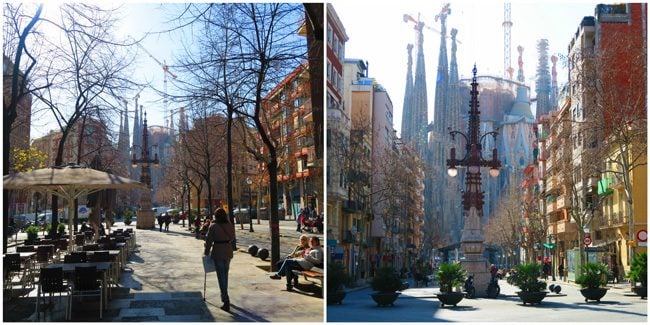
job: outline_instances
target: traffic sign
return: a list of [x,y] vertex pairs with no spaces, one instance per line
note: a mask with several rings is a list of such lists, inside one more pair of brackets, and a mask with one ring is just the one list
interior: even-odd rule
[[586,235],[585,236],[583,239],[583,244],[586,246],[590,246],[592,242],[591,237]]
[[636,237],[639,242],[646,242],[647,240],[647,231],[644,229],[637,231]]

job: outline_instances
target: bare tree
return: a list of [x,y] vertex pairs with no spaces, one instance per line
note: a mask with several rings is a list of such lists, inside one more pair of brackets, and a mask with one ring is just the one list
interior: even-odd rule
[[500,204],[496,210],[492,213],[485,228],[485,242],[489,244],[495,244],[502,248],[505,254],[515,255],[522,243],[521,230],[522,230],[521,219],[521,203],[519,195],[507,195],[501,199]]
[[[61,165],[63,161],[63,152],[66,141],[72,128],[89,110],[100,107],[118,108],[120,103],[114,95],[126,89],[132,84],[128,79],[128,69],[133,58],[119,49],[120,42],[113,37],[112,31],[117,21],[115,17],[116,9],[104,9],[98,6],[70,3],[59,6],[60,21],[44,20],[48,24],[55,27],[60,33],[61,38],[55,37],[44,38],[44,46],[49,50],[52,59],[42,64],[34,78],[34,82],[47,87],[33,93],[37,99],[51,111],[62,133],[55,159],[55,165]],[[58,225],[58,198],[52,197],[52,230]]]
[[[11,73],[11,95],[8,99],[3,97],[3,108],[4,112],[3,121],[3,175],[9,174],[11,145],[10,138],[10,131],[14,122],[17,117],[17,106],[19,102],[29,94],[34,87],[28,87],[27,84],[31,76],[31,72],[37,61],[30,53],[26,45],[27,37],[31,34],[34,27],[39,20],[42,11],[43,5],[39,5],[35,13],[32,17],[25,18],[21,11],[21,6],[15,7],[8,3],[4,7],[4,21],[3,32],[4,34],[3,53],[9,57],[14,57],[13,65],[13,70]],[[9,226],[9,194],[7,190],[3,190],[3,253],[7,253],[8,224]],[[28,67],[20,74],[23,53],[27,55],[30,60],[24,65]],[[23,25],[26,20],[27,25]]]

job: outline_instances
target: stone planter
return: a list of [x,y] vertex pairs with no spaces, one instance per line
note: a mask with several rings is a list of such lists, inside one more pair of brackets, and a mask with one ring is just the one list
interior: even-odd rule
[[517,294],[523,302],[524,306],[527,303],[532,304],[536,303],[541,305],[541,301],[546,297],[547,293],[546,291],[530,292],[525,292],[519,291],[521,292],[516,292]]
[[342,291],[338,291],[331,293],[327,292],[327,303],[328,305],[337,304],[342,304],[342,300],[346,297],[346,292],[341,290]]
[[444,307],[444,305],[451,305],[455,306],[464,298],[465,294],[461,292],[451,292],[449,293],[438,293],[437,296],[438,299],[441,303],[441,307]]
[[398,292],[376,292],[372,294],[371,293],[372,298],[377,304],[379,306],[393,306],[394,301],[398,298],[399,294]]
[[588,302],[588,300],[595,300],[599,302],[602,297],[606,294],[608,289],[606,288],[585,288],[580,290],[581,294],[585,297],[585,302]]
[[632,290],[635,294],[640,295],[642,299],[647,297],[647,287],[636,287],[632,288]]

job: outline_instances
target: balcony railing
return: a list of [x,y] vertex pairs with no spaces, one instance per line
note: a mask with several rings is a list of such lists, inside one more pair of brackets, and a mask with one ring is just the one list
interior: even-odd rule
[[556,201],[550,201],[552,202],[547,202],[546,207],[546,214],[554,212],[556,209]]
[[561,196],[558,196],[556,201],[557,205],[556,204],[557,209],[569,208],[569,202],[564,195],[559,195]]

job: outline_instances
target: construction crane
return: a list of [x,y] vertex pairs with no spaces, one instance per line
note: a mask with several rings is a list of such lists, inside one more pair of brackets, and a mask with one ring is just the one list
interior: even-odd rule
[[503,23],[504,33],[504,77],[512,79],[514,70],[511,65],[511,28],[513,24],[511,20],[511,3],[507,2],[504,5],[504,19]]
[[[136,43],[144,52],[148,54],[150,58],[151,58],[162,67],[164,76],[163,83],[164,99],[163,97],[164,109],[165,113],[167,110],[167,98],[168,94],[167,87],[167,76],[168,74],[175,79],[178,77],[168,69],[170,68],[167,66],[165,61],[161,62],[156,58],[142,45],[138,42],[136,42]],[[139,97],[139,92],[137,96],[135,97]]]
[[[431,26],[426,25],[423,21],[420,20],[420,16],[418,13],[418,18],[417,20],[410,15],[404,13],[403,18],[404,22],[411,22],[415,24],[414,29],[421,33],[422,28],[426,28],[440,35],[441,31]],[[445,16],[450,13],[449,2],[443,8],[440,14],[436,15],[435,18],[436,22],[438,20],[440,15],[444,14]],[[458,44],[463,44],[458,38],[456,40]],[[444,36],[447,38],[450,38],[449,34]]]

